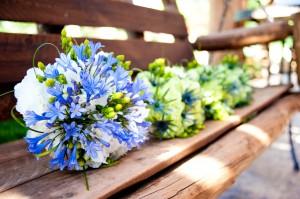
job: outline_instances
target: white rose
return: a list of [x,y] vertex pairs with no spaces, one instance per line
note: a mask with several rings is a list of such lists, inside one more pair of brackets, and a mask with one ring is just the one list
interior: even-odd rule
[[27,73],[23,80],[15,86],[14,91],[15,89],[15,96],[17,100],[16,108],[18,112],[19,112],[23,115],[24,115],[26,111],[33,111],[37,113],[37,114],[41,114],[47,110],[48,100],[50,96],[47,92],[47,87],[42,83],[41,83],[36,79],[35,72],[35,70],[37,74],[41,74],[41,71],[37,68],[30,68],[27,72]]

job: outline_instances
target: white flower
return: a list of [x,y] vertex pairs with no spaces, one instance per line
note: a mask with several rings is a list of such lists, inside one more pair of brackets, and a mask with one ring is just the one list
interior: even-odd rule
[[33,111],[37,113],[37,114],[41,114],[47,110],[49,94],[47,92],[47,87],[42,83],[41,83],[36,79],[35,72],[35,70],[37,74],[41,74],[41,71],[37,68],[30,68],[27,72],[27,74],[21,82],[16,85],[14,89],[15,91],[15,96],[17,100],[16,108],[18,112],[19,112],[23,115],[24,115],[26,111]]

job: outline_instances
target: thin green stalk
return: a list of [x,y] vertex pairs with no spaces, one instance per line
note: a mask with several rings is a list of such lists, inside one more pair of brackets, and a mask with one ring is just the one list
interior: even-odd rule
[[45,133],[28,127],[18,118],[17,117],[14,113],[14,111],[16,108],[16,106],[14,106],[11,110],[10,115],[11,113],[12,118],[21,126],[35,132],[40,133]]
[[37,48],[34,53],[32,61],[32,65],[34,70],[35,76],[37,76],[35,69],[36,65],[35,67],[35,60],[36,56],[40,49],[41,48],[47,45],[53,46],[57,51],[59,55],[60,53],[60,52],[56,45],[55,45],[51,43],[44,43],[39,46]]
[[12,91],[8,91],[4,93],[0,94],[0,98],[1,97],[14,92],[14,90],[10,90]]
[[89,187],[88,178],[86,172],[87,171],[83,171],[83,173],[85,184],[87,190],[89,191]]

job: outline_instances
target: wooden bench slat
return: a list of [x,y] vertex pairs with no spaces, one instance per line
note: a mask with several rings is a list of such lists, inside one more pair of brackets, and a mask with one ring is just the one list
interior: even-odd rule
[[[15,197],[20,198],[27,196],[34,198],[56,197],[60,196],[65,197],[71,196],[79,198],[84,197],[92,198],[99,197],[107,197],[132,185],[149,177],[192,153],[211,142],[230,129],[241,123],[245,118],[267,106],[286,92],[291,86],[278,86],[255,90],[254,96],[254,100],[251,105],[237,110],[235,114],[225,121],[210,121],[206,122],[206,128],[199,134],[187,139],[177,139],[160,142],[161,141],[153,141],[148,143],[139,150],[130,152],[127,156],[121,159],[119,164],[113,167],[95,170],[91,170],[87,172],[91,189],[90,191],[85,191],[85,186],[81,175],[74,172],[60,172],[56,171],[47,175],[48,169],[42,173],[35,173],[34,169],[37,167],[42,171],[41,166],[32,166],[41,163],[34,161],[25,161],[16,159],[9,161],[5,164],[0,164],[0,188],[3,192],[0,197],[9,198]],[[6,165],[19,165],[19,168],[13,168]],[[45,164],[43,160],[41,164]],[[22,171],[25,170],[27,174]]]
[[123,28],[130,30],[142,32],[146,30],[156,32],[169,33],[183,37],[187,37],[187,31],[183,17],[177,13],[161,11],[142,7],[123,2],[103,0],[57,0],[54,2],[47,0],[1,0],[0,19],[7,20],[31,22],[35,22],[43,24],[60,25],[73,24],[87,26],[103,26]]
[[210,35],[204,36],[200,36],[194,44],[193,44],[196,49],[203,50],[213,51],[217,50],[221,50],[238,49],[246,46],[258,44],[264,44],[273,41],[284,39],[289,36],[293,34],[293,28],[286,19],[283,21],[278,21],[270,23],[261,24],[256,27],[250,28],[237,28],[232,30],[228,30],[218,33],[214,33]]
[[[0,83],[3,83],[19,81],[23,78],[27,69],[32,66],[32,59],[34,52],[38,46],[46,41],[55,44],[59,47],[60,36],[56,35],[33,35],[0,33]],[[174,43],[166,43],[146,42],[139,39],[125,40],[100,40],[92,39],[95,41],[99,41],[106,46],[104,50],[108,52],[112,51],[118,54],[124,54],[128,59],[132,61],[132,66],[139,68],[145,69],[149,63],[158,57],[165,57],[173,63],[179,63],[183,57],[187,59],[193,59],[193,53],[191,45],[186,41],[178,41]],[[45,47],[39,52],[37,58],[46,63],[49,62],[53,63],[55,57],[58,57],[57,52],[53,47]]]
[[140,188],[126,197],[122,195],[125,198],[144,198],[142,199],[159,198],[163,199],[166,198],[204,198],[208,199],[217,197],[233,184],[238,175],[248,167],[279,135],[283,133],[292,115],[300,110],[300,95],[291,95],[279,100],[278,102],[260,114],[248,123],[243,124],[227,134],[205,150],[195,155],[162,174],[155,179],[147,182]]
[[0,164],[4,162],[6,162],[12,159],[15,159],[23,156],[27,154],[27,145],[24,140],[17,140],[19,141],[9,142],[11,143],[0,144]]

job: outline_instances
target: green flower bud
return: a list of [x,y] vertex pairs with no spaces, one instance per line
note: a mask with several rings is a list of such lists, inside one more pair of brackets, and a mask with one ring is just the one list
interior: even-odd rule
[[69,142],[67,146],[69,149],[72,149],[74,146],[72,142]]
[[115,107],[115,111],[121,111],[123,107],[122,104],[117,104]]
[[113,112],[114,112],[114,108],[112,107],[106,107],[102,109],[102,114],[105,116],[110,113]]
[[163,58],[157,58],[159,59],[155,59],[154,62],[150,63],[149,66],[149,71],[155,75],[159,76],[163,76],[165,70],[166,60]]
[[79,166],[83,167],[85,164],[85,163],[84,159],[79,159],[78,162]]
[[46,67],[45,66],[40,60],[37,65],[40,70],[44,71]]
[[68,42],[68,46],[71,47],[73,46],[73,42],[71,40]]
[[89,40],[87,39],[84,40],[84,45],[87,46],[89,46]]
[[57,97],[50,97],[48,100],[48,102],[52,104],[53,103],[55,102],[56,98]]
[[85,161],[87,161],[91,158],[86,154],[85,153],[83,157]]
[[124,69],[129,70],[130,69],[131,61],[126,61],[123,65]]
[[112,94],[111,99],[113,100],[117,100],[122,98],[124,94],[120,92],[119,92]]
[[48,87],[53,87],[55,84],[55,80],[51,78],[49,78],[45,81],[45,85]]
[[64,27],[61,32],[61,37],[66,37],[67,36],[66,29]]
[[126,96],[127,97],[122,98],[121,101],[122,104],[126,104],[130,103],[131,99],[130,98]]
[[66,77],[62,74],[61,74],[57,77],[57,81],[62,84],[67,84],[67,82]]
[[115,117],[116,116],[116,112],[110,112],[104,116],[108,119],[111,119]]
[[46,78],[40,75],[36,75],[37,80],[41,83],[43,83],[46,79]]
[[113,112],[114,112],[114,109],[111,107],[107,107],[106,110],[108,113]]
[[125,60],[125,56],[123,55],[117,55],[116,57],[118,61],[123,62]]
[[64,37],[63,39],[62,37],[61,43],[62,41],[62,46],[65,47],[66,47],[68,43],[68,39]]

